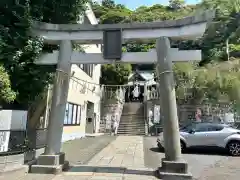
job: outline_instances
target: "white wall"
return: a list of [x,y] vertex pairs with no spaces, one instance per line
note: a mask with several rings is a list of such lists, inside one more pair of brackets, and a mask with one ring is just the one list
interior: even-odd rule
[[[68,96],[68,102],[73,103],[80,105],[81,105],[81,122],[80,126],[66,126],[64,127],[63,136],[63,141],[66,141],[71,139],[78,138],[85,136],[85,132],[87,109],[87,104],[86,106],[87,101],[91,101],[94,105],[94,111],[96,114],[96,116],[100,118],[100,110],[99,106],[101,101],[100,96],[92,92],[91,90],[95,86],[95,92],[99,92],[100,90],[100,86],[95,85],[94,84],[99,84],[100,80],[101,70],[101,65],[95,65],[93,71],[93,76],[91,77],[88,75],[80,68],[76,65],[72,65],[71,70],[71,72],[74,72],[74,77],[91,83],[83,83],[83,81],[80,81],[81,84],[85,84],[87,88],[86,87],[86,92],[82,93],[83,86],[77,83],[72,80],[70,80]],[[87,19],[88,23],[83,21],[77,23],[83,23],[96,24],[98,23],[96,18],[89,4],[88,3],[88,8],[85,12],[85,18],[82,18],[82,20]],[[93,44],[91,45],[82,45],[86,53],[101,53],[101,47],[102,46]],[[96,130],[98,130],[100,125],[100,119],[96,121]]]
[[4,152],[8,150],[9,139],[10,137],[10,131],[8,130],[26,130],[27,116],[27,111],[15,110],[0,110],[0,130],[5,130],[0,133],[0,152]]
[[27,116],[27,111],[17,110],[0,110],[0,130],[26,130]]
[[[63,141],[65,141],[77,138],[83,137],[85,136],[86,116],[87,107],[86,105],[87,101],[94,103],[94,111],[96,114],[97,119],[96,120],[96,128],[97,132],[99,130],[100,122],[100,109],[99,107],[101,102],[100,95],[100,87],[99,85],[100,81],[101,69],[101,65],[94,65],[92,78],[87,74],[79,67],[77,65],[73,64],[71,68],[71,72],[74,74],[72,79],[70,80],[68,96],[68,102],[76,104],[81,105],[81,122],[80,126],[66,126],[64,127],[63,136]],[[97,47],[96,45],[85,45],[84,48],[86,53],[100,53],[101,51],[101,46]],[[86,85],[86,90],[84,94],[82,90]],[[94,92],[90,91],[95,87],[95,91]],[[88,82],[90,83],[85,83]]]

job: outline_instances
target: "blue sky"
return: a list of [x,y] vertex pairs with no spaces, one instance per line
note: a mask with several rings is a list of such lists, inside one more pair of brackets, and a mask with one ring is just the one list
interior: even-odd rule
[[[167,5],[169,0],[115,0],[116,3],[123,4],[127,6],[127,7],[131,9],[135,9],[140,6],[144,5],[149,6],[156,4],[163,4]],[[195,3],[200,2],[200,0],[186,0],[184,1],[188,4],[197,4]],[[96,1],[100,1],[102,0],[98,0]]]

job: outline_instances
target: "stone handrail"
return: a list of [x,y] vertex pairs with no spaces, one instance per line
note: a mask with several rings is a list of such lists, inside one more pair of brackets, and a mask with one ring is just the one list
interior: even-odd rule
[[159,99],[160,97],[160,96],[157,90],[153,90],[155,91],[151,91],[147,92],[147,100]]

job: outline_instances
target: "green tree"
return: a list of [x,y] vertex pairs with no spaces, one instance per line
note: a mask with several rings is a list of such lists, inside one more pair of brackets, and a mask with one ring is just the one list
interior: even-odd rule
[[10,103],[15,100],[16,96],[16,94],[13,90],[12,92],[11,86],[11,83],[9,77],[9,76],[2,65],[0,65],[0,104],[6,103]]
[[240,37],[240,33],[238,33],[238,29],[240,24],[239,18],[240,18],[239,10],[240,8],[239,4],[239,0],[232,0],[228,1],[224,0],[214,0],[212,1],[208,0],[204,0],[200,5],[198,8],[199,10],[216,9],[216,16],[212,23],[210,25],[205,34],[200,42],[200,45],[203,52],[203,64],[213,61],[220,60],[226,60],[226,41],[228,40],[229,44],[235,45]]
[[179,102],[187,102],[200,104],[205,101],[209,103],[215,103],[221,101],[233,103],[240,103],[240,93],[239,89],[240,81],[240,74],[239,67],[240,60],[236,59],[228,62],[222,62],[214,63],[208,66],[204,67],[200,67],[196,64],[192,63],[178,63],[174,64],[174,70],[176,85],[176,91],[177,97]]
[[87,0],[63,0],[59,2],[55,0],[47,0],[43,1],[37,0],[30,1],[26,0],[12,1],[4,0],[0,2],[0,42],[0,62],[4,67],[9,75],[13,90],[18,93],[14,104],[26,105],[32,102],[38,94],[42,92],[47,84],[51,82],[52,77],[51,73],[55,71],[55,67],[45,66],[39,66],[34,64],[42,50],[51,52],[52,49],[58,49],[58,46],[43,46],[42,40],[37,38],[33,38],[29,36],[29,30],[32,20],[36,20],[53,23],[73,23],[77,21],[81,13],[82,15]]
[[102,6],[106,7],[107,8],[112,9],[116,7],[114,6],[116,6],[114,1],[112,0],[102,0]]
[[102,71],[101,84],[114,85],[122,85],[126,83],[127,83],[128,78],[131,72],[131,65],[129,64],[107,64],[102,66]]
[[169,0],[169,7],[171,7],[173,9],[178,9],[182,8],[185,4],[185,1],[183,0]]

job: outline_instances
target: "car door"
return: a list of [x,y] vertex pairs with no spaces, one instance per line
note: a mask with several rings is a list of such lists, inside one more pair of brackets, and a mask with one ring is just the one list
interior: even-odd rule
[[224,132],[224,126],[222,125],[212,125],[209,129],[209,130],[206,134],[208,138],[207,137],[206,144],[208,146],[220,146],[223,142],[225,138],[231,134],[232,133],[226,130]]
[[207,136],[206,133],[207,133],[209,129],[208,124],[200,123],[202,124],[197,124],[196,123],[195,128],[193,133],[186,133],[184,136],[185,139],[188,147],[205,146],[206,143],[204,142],[207,140]]

